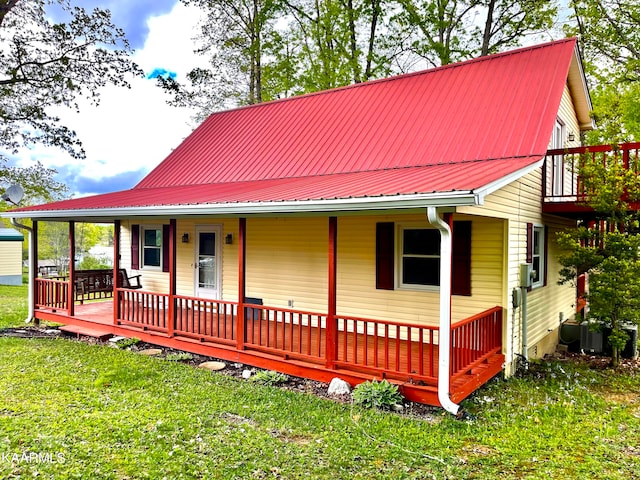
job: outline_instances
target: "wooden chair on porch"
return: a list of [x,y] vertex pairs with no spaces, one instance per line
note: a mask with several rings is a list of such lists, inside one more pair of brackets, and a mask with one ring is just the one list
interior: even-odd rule
[[131,289],[141,289],[142,287],[141,281],[140,279],[141,275],[128,276],[128,275],[125,269],[118,269],[119,276],[118,274],[119,280],[118,285],[120,288]]

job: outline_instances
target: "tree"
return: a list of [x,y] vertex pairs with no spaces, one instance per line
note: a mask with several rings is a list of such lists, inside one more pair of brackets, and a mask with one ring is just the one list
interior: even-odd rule
[[[4,127],[0,131],[0,147],[6,152],[15,152],[20,148],[39,144],[60,148],[79,160],[85,155],[76,133],[62,125],[60,118],[51,111],[54,106],[79,110],[78,98],[85,98],[97,105],[100,98],[100,88],[109,84],[128,87],[127,74],[140,74],[139,68],[128,58],[131,52],[123,31],[113,26],[108,10],[94,9],[90,14],[81,8],[70,6],[67,0],[56,1],[69,16],[69,22],[54,23],[46,16],[45,7],[54,0],[0,0],[0,118]],[[28,181],[34,170],[49,175],[49,171],[37,165],[30,171],[20,172],[16,169],[9,169],[6,154],[0,153],[0,185],[6,186],[10,178],[22,177]],[[38,194],[61,193],[61,185],[49,182]]]
[[298,41],[300,53],[298,67],[301,88],[305,92],[319,91],[368,80],[388,71],[388,60],[378,53],[381,47],[379,25],[384,19],[388,2],[381,0],[363,0],[359,2],[351,0],[285,0],[286,10],[291,18],[288,27]]
[[612,366],[618,367],[621,348],[625,346],[628,336],[623,328],[626,323],[640,324],[640,215],[637,208],[640,197],[640,180],[637,174],[638,159],[627,159],[622,155],[608,156],[606,163],[598,156],[585,155],[577,167],[584,184],[586,195],[585,203],[596,211],[597,220],[560,234],[558,240],[565,253],[558,258],[563,267],[560,272],[561,283],[574,282],[582,273],[589,273],[589,291],[586,296],[591,317],[612,329],[608,340],[612,348]]
[[[213,111],[234,105],[252,104],[278,97],[280,88],[273,82],[268,83],[264,77],[265,60],[272,51],[270,47],[279,46],[274,28],[279,6],[276,0],[182,0],[184,4],[199,7],[206,12],[206,20],[202,23],[200,32],[195,39],[199,43],[196,52],[208,58],[209,68],[197,67],[188,73],[188,84],[182,85],[172,78],[158,77],[159,84],[166,90],[174,94],[173,104],[194,106],[200,112],[196,119],[200,121]],[[270,89],[264,88],[268,84]]]
[[571,35],[579,35],[579,43],[586,71],[592,86],[593,115],[600,128],[587,134],[587,143],[616,143],[622,141],[637,141],[640,137],[640,3],[630,0],[572,0],[571,5],[575,22],[565,30]]
[[480,52],[482,56],[501,51],[506,48],[520,45],[524,37],[528,35],[541,33],[551,28],[557,15],[557,2],[550,0],[525,0],[515,1],[483,0],[480,5],[485,17],[485,21],[482,31]]

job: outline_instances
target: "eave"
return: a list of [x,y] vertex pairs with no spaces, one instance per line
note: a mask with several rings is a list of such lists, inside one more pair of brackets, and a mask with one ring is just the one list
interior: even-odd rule
[[254,202],[246,202],[211,204],[144,206],[95,209],[10,211],[0,214],[3,218],[30,218],[37,221],[66,221],[71,220],[95,222],[102,222],[131,217],[164,217],[211,216],[242,216],[255,215],[268,216],[290,214],[309,214],[359,212],[387,210],[425,208],[429,206],[442,207],[472,206],[480,204],[483,196],[477,192],[465,191],[405,195],[298,201]]

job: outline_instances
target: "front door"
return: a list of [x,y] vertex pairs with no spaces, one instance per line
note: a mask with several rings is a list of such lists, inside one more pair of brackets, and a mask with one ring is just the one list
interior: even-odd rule
[[220,250],[221,228],[218,226],[196,226],[195,257],[195,296],[201,298],[221,299],[221,291],[220,287],[221,277],[221,259]]

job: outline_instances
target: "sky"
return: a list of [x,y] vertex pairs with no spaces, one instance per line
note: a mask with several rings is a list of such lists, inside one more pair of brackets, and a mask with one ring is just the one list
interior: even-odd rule
[[[191,120],[192,111],[169,106],[166,102],[170,97],[159,88],[153,78],[131,79],[132,89],[109,86],[102,89],[100,106],[82,105],[80,114],[66,109],[54,110],[62,119],[62,123],[76,132],[83,144],[87,158],[83,160],[74,160],[61,150],[39,146],[22,150],[16,155],[9,155],[11,163],[20,166],[32,165],[38,159],[44,166],[58,170],[56,179],[68,185],[73,196],[83,196],[132,188],[147,173],[164,159],[196,126]],[[176,0],[72,0],[72,3],[90,10],[96,6],[111,10],[113,22],[124,30],[135,53],[132,59],[143,69],[147,78],[155,71],[167,71],[180,80],[196,65],[203,60],[193,53],[193,39],[200,12],[192,7],[186,7]]]

